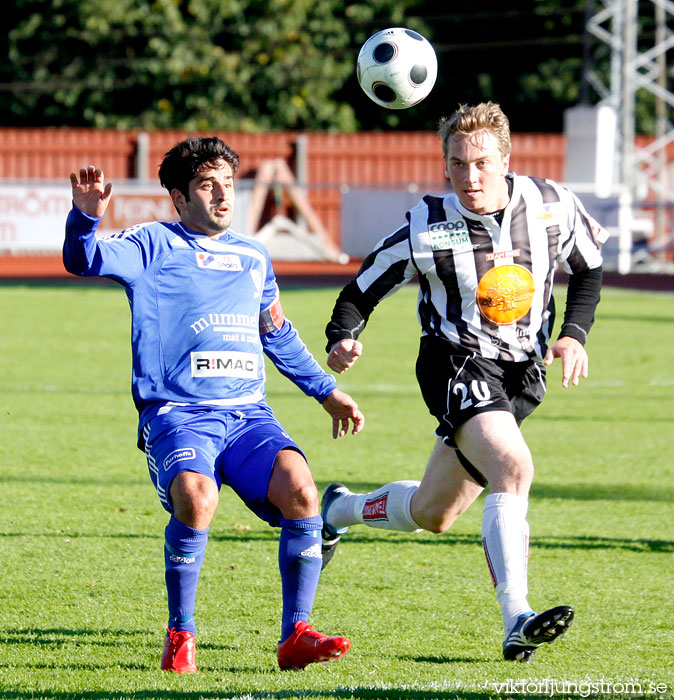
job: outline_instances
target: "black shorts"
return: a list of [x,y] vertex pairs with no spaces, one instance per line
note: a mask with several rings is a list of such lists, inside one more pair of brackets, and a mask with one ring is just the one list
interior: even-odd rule
[[443,339],[425,336],[421,340],[416,367],[416,375],[425,402],[430,412],[438,421],[437,436],[442,438],[447,446],[455,448],[454,433],[458,427],[472,417],[482,412],[504,410],[513,414],[518,425],[541,403],[546,391],[545,369],[542,364],[531,360],[517,362],[489,359],[475,354],[459,345]]

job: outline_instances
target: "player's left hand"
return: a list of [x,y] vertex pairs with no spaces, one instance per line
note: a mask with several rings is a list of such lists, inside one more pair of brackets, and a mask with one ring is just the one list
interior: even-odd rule
[[365,419],[357,404],[352,397],[338,389],[334,389],[324,400],[321,405],[331,416],[333,420],[333,438],[345,436],[349,431],[350,420],[353,425],[351,432],[355,435],[363,428]]
[[583,345],[579,341],[574,338],[565,336],[559,339],[549,347],[544,360],[544,365],[549,366],[555,358],[561,358],[562,362],[562,386],[567,389],[570,379],[573,385],[578,385],[581,376],[585,378],[588,376],[589,360],[587,353]]

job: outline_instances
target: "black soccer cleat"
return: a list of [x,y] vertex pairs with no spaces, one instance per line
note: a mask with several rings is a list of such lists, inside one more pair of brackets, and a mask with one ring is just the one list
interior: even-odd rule
[[521,615],[503,643],[503,655],[505,660],[524,662],[529,662],[533,660],[535,650],[544,643],[551,643],[565,632],[572,623],[574,615],[573,607],[561,605],[538,614],[530,613]]
[[329,507],[334,500],[339,496],[350,492],[348,488],[343,484],[339,483],[332,483],[326,487],[323,493],[321,505],[321,515],[323,520],[322,537],[322,569],[324,569],[331,560],[334,555],[342,535],[348,531],[348,527],[346,527],[336,530],[329,526],[326,521],[326,514]]

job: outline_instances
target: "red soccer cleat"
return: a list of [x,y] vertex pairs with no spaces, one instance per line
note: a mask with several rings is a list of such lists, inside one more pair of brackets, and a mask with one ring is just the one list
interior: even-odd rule
[[283,642],[278,643],[278,663],[281,670],[302,669],[313,662],[326,662],[338,659],[345,655],[350,647],[350,641],[344,637],[329,637],[314,630],[311,625],[304,621],[297,621],[295,625],[295,632]]
[[179,673],[197,673],[197,668],[195,664],[196,641],[195,636],[192,632],[169,629],[165,638],[163,655],[161,661],[161,670]]

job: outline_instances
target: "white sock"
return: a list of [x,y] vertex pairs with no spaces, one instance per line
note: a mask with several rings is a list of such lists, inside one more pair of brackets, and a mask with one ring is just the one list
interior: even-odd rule
[[411,516],[410,507],[411,501],[419,486],[420,481],[394,481],[366,494],[348,494],[335,499],[328,509],[326,516],[329,525],[336,530],[356,524],[363,523],[373,527],[402,531],[416,532],[421,530]]
[[532,611],[527,599],[528,589],[527,576],[529,540],[529,526],[526,520],[528,499],[510,493],[494,493],[487,496],[485,500],[482,527],[482,541],[498,599],[501,606],[506,637],[520,615]]

